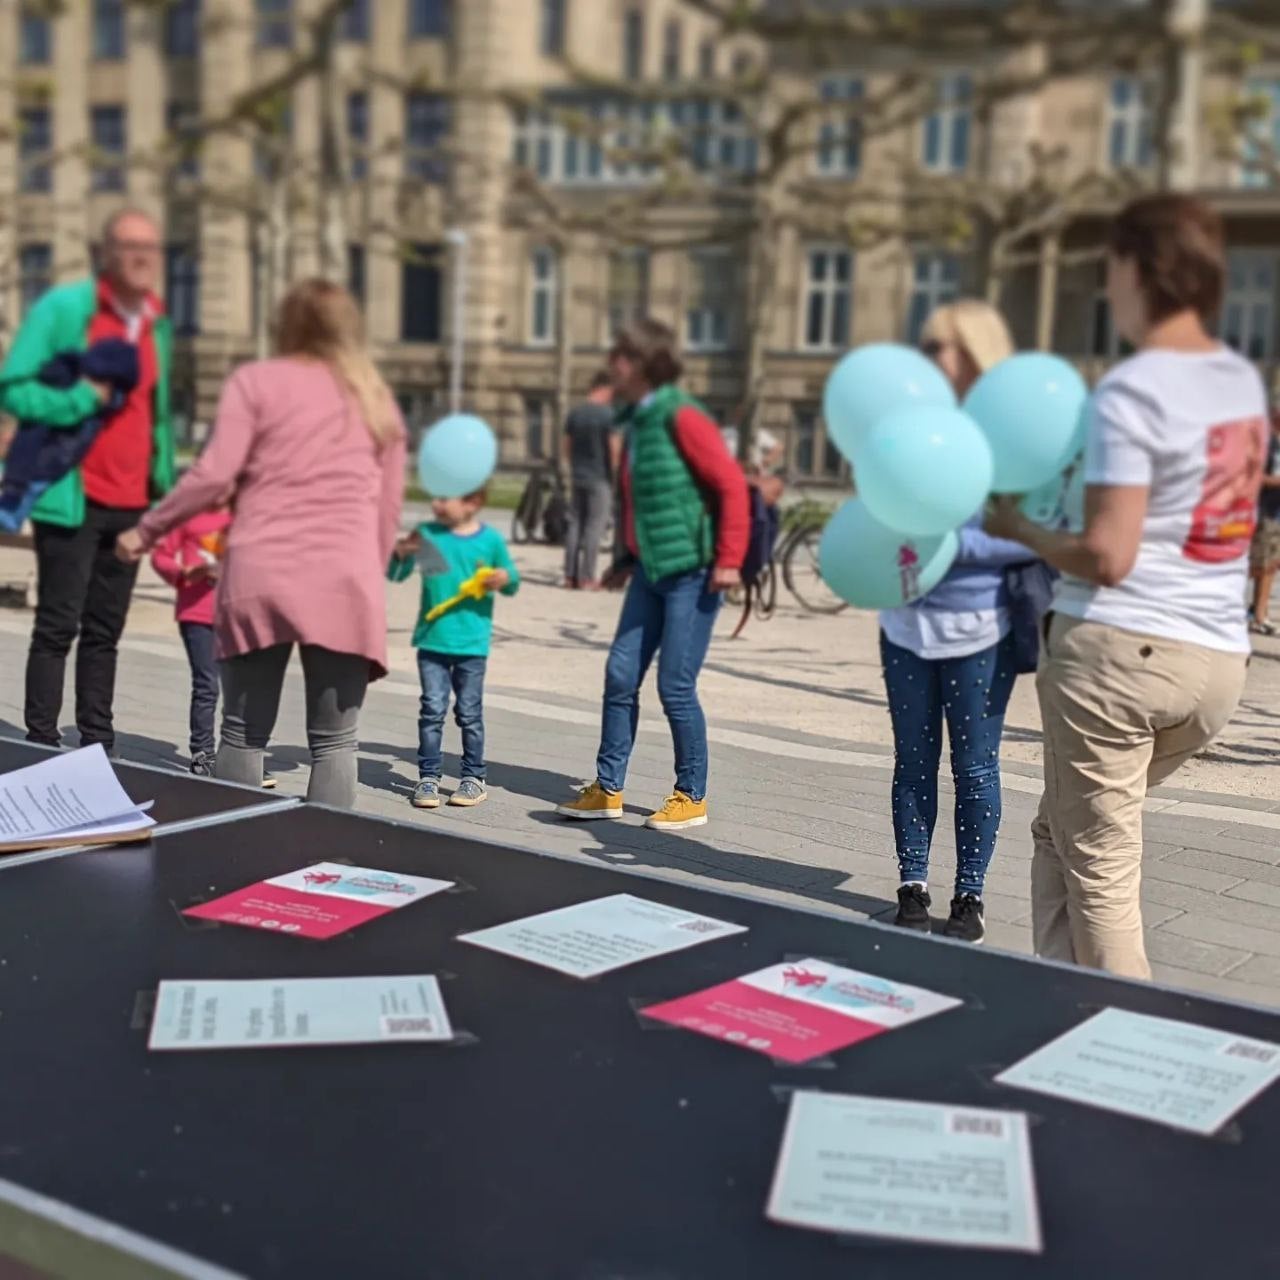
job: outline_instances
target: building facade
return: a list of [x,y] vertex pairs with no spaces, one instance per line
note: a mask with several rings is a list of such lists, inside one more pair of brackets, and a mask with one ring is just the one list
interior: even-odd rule
[[[1143,72],[1087,71],[988,102],[979,88],[991,78],[1033,70],[1045,51],[1030,46],[920,67],[909,48],[825,49],[820,63],[794,46],[723,34],[700,9],[677,0],[354,0],[342,17],[323,73],[291,77],[325,0],[172,0],[164,6],[80,0],[51,20],[40,6],[0,0],[0,111],[15,122],[0,150],[0,323],[7,334],[42,288],[88,269],[95,236],[107,214],[125,202],[151,211],[166,229],[165,297],[180,338],[175,384],[181,415],[194,432],[211,417],[226,370],[265,349],[267,315],[285,283],[342,262],[342,272],[364,303],[371,342],[412,423],[421,426],[445,410],[459,350],[464,405],[494,422],[509,466],[553,456],[559,420],[600,365],[618,326],[651,312],[680,330],[692,389],[727,421],[745,408],[785,440],[791,472],[817,484],[845,477],[820,421],[821,386],[835,357],[852,344],[913,339],[930,307],[975,289],[1001,301],[1021,344],[1048,346],[1096,371],[1119,352],[1103,296],[1100,256],[1109,181],[1140,186],[1158,164],[1154,84]],[[1280,164],[1280,66],[1230,76],[1194,63],[1193,136],[1179,180],[1208,194],[1227,215],[1232,259],[1223,336],[1269,369],[1280,342]],[[1048,154],[1061,191],[1081,190],[1068,215],[1014,241],[993,285],[990,258],[973,252],[973,210],[1017,203]],[[918,80],[921,105],[892,127],[866,128],[865,105]],[[1221,136],[1225,105],[1252,102],[1246,145]],[[245,100],[280,78],[286,87],[242,116]]]

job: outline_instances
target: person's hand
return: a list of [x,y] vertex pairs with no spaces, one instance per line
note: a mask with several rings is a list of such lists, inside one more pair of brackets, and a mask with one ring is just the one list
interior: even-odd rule
[[712,571],[710,580],[712,590],[717,592],[726,590],[741,585],[742,580],[740,570],[733,568],[716,566]]
[[93,389],[99,398],[100,403],[105,404],[109,401],[113,393],[113,389],[111,385],[107,383],[91,379],[85,379]]
[[510,574],[505,570],[496,568],[486,579],[484,585],[485,589],[490,592],[496,592],[500,591],[509,585],[511,580]]
[[630,564],[614,565],[607,571],[601,580],[601,588],[607,591],[615,591],[623,589],[629,581],[633,572],[633,568]]
[[397,539],[394,549],[394,554],[397,559],[406,559],[415,556],[421,545],[421,536],[419,532],[415,531],[408,534],[403,535]]
[[140,532],[136,528],[125,531],[118,536],[115,549],[117,559],[126,564],[134,564],[140,561],[145,552],[144,540]]
[[1012,495],[996,495],[989,499],[984,513],[983,528],[991,536],[1019,542],[1019,534],[1023,529],[1026,518],[1019,508],[1019,497]]
[[184,577],[187,583],[194,585],[205,582],[216,583],[220,578],[221,566],[218,561],[210,562],[202,562],[184,569]]

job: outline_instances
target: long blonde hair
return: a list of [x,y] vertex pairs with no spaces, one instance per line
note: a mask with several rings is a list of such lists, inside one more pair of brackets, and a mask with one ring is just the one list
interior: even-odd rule
[[361,313],[353,296],[343,287],[322,279],[308,279],[291,288],[279,306],[276,331],[276,348],[278,355],[307,357],[324,362],[355,400],[363,420],[379,448],[393,439],[400,430],[400,419],[391,393],[366,348]]
[[1006,323],[998,310],[987,302],[975,299],[962,299],[936,308],[928,318],[922,332],[922,342],[936,341],[956,344],[969,355],[980,374],[1014,354],[1014,345]]

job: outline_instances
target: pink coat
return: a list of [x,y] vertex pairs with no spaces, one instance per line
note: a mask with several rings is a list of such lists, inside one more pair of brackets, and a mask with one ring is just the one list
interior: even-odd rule
[[218,657],[227,658],[284,643],[306,644],[368,657],[375,679],[387,672],[387,626],[383,576],[400,525],[407,439],[402,422],[396,439],[379,450],[351,398],[324,364],[278,358],[244,365],[226,383],[209,444],[169,497],[145,517],[139,527],[147,549],[178,524],[218,504],[231,490],[234,511],[218,594],[216,638]]
[[213,625],[215,613],[216,581],[206,578],[193,582],[186,577],[185,571],[209,562],[209,556],[221,561],[221,550],[231,519],[230,512],[221,511],[200,514],[176,527],[157,544],[151,558],[153,567],[164,580],[176,588],[176,621]]

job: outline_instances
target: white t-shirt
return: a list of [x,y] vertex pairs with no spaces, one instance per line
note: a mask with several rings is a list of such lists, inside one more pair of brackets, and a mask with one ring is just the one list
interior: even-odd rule
[[931,660],[960,658],[984,651],[999,643],[1008,633],[1011,626],[1008,610],[1003,607],[955,612],[908,605],[882,611],[879,616],[880,626],[889,642],[924,659]]
[[1259,486],[1268,450],[1267,397],[1256,368],[1225,346],[1202,354],[1149,349],[1125,361],[1103,378],[1092,399],[1086,449],[1085,482],[1090,485],[1146,486],[1150,493],[1135,568],[1118,587],[1104,589],[1065,576],[1058,585],[1054,608],[1065,615],[1238,654],[1250,651],[1245,606],[1249,548],[1255,526]]

